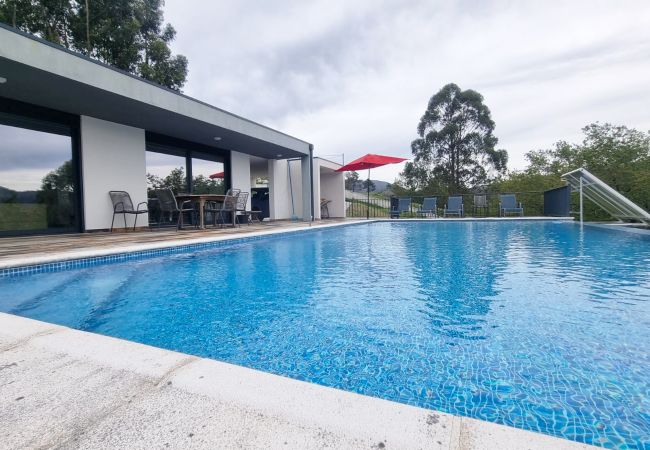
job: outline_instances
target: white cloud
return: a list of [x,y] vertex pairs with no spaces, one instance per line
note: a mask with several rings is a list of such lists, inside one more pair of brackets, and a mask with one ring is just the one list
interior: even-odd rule
[[[501,146],[510,152],[510,168],[523,168],[525,151],[548,147],[559,139],[578,140],[582,126],[598,120],[624,124],[645,130],[650,129],[650,90],[646,89],[650,73],[650,4],[646,0],[612,1],[579,0],[569,1],[398,1],[284,1],[280,2],[168,0],[165,9],[166,18],[179,31],[173,48],[190,59],[190,77],[184,92],[207,102],[274,127],[314,143],[318,155],[344,154],[347,161],[369,152],[408,156],[417,124],[430,96],[449,81],[481,92],[492,112]],[[402,165],[375,169],[372,177],[392,181]]]

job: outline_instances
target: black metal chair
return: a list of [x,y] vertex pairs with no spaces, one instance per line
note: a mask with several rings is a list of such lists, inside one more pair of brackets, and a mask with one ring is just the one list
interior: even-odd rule
[[[127,191],[108,191],[113,205],[113,216],[110,230],[112,233],[114,226],[115,214],[122,214],[124,221],[124,228],[127,229],[126,214],[135,215],[133,229],[135,231],[138,215],[148,213],[147,202],[140,202],[135,209],[133,203]],[[146,205],[144,209],[140,209],[142,205]]]
[[237,217],[244,216],[248,225],[251,225],[250,213],[247,209],[248,198],[249,196],[249,192],[240,192],[237,200],[236,213]]
[[[160,211],[159,226],[162,225],[164,216],[169,216],[169,222],[173,222],[174,213],[178,215],[176,226],[177,230],[183,229],[183,217],[184,213],[189,213],[196,229],[198,225],[197,215],[192,200],[186,200],[179,206],[175,197],[171,189],[160,189],[155,191],[155,194],[158,200]],[[187,205],[193,205],[188,208]]]
[[331,200],[326,200],[328,199],[321,198],[320,203],[321,215],[321,219],[328,218],[330,218],[329,209],[328,205],[331,203]]
[[[220,221],[220,227],[225,223],[224,219],[226,215],[237,215],[237,200],[241,191],[238,189],[229,189],[226,194],[223,202],[207,202],[204,207],[204,214],[211,214],[212,218],[213,226],[216,226],[217,218],[218,217]],[[234,217],[235,221],[236,223],[236,217]]]

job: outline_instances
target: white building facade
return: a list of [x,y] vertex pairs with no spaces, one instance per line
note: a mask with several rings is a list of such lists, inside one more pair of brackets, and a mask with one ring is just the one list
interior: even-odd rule
[[[180,172],[178,190],[191,193],[201,188],[198,183],[219,178],[224,190],[230,187],[249,193],[248,208],[263,207],[269,220],[311,220],[321,218],[321,199],[328,203],[329,217],[344,217],[344,174],[336,171],[339,165],[312,156],[314,145],[112,68],[0,24],[0,163],[0,217],[0,235],[105,230],[110,228],[114,210],[108,193],[113,190],[128,191],[135,205],[148,201],[148,177],[168,180]],[[137,225],[146,225],[148,218],[139,217]],[[128,216],[127,226],[133,226],[134,216]],[[115,226],[124,226],[120,219]]]

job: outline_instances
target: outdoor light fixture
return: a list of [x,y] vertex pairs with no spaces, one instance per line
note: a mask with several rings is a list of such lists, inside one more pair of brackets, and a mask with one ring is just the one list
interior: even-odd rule
[[222,138],[218,136],[215,136],[214,139],[216,141],[220,141]]
[[278,157],[276,158],[280,158],[284,155],[280,154],[275,155]]
[[3,84],[7,82],[7,79],[3,77],[0,77],[0,84]]

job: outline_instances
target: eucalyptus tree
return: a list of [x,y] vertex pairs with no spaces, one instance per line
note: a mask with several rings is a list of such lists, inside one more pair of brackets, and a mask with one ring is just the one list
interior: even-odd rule
[[170,46],[176,35],[174,28],[169,24],[164,23],[163,12],[164,0],[0,0],[0,20],[17,28],[144,78],[170,88],[180,90],[186,81],[188,66],[187,58],[182,55],[173,55]]
[[411,144],[414,160],[406,164],[405,168],[401,175],[403,183],[413,189],[425,189],[429,186],[446,186],[449,192],[458,192],[473,186],[487,182],[491,176],[506,172],[507,152],[495,148],[499,140],[492,134],[495,126],[489,108],[484,104],[482,95],[472,89],[463,91],[455,84],[448,84],[431,98],[417,128],[418,136]]

